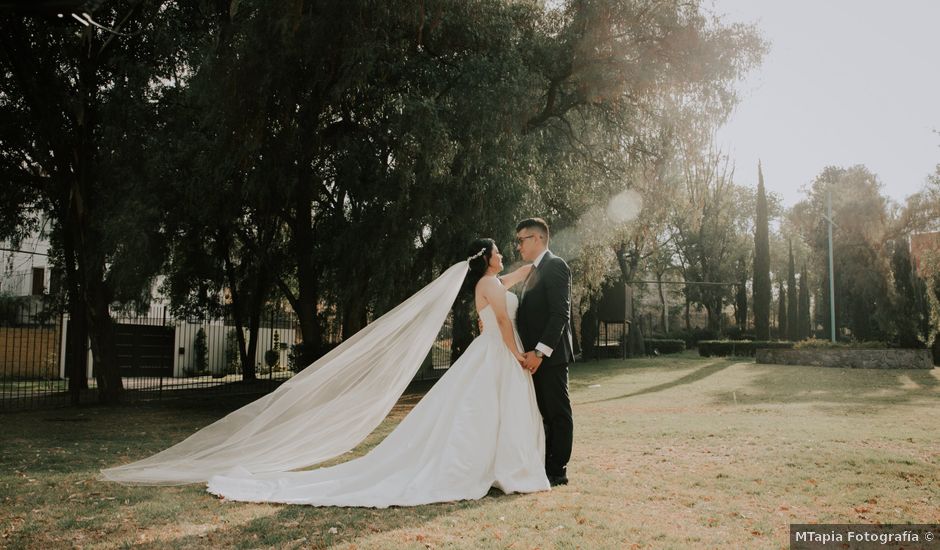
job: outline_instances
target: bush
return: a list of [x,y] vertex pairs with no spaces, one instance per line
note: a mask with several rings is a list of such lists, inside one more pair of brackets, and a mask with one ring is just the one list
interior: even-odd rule
[[752,341],[744,340],[740,341],[730,340],[703,340],[698,342],[698,347],[699,355],[703,357],[709,357],[716,356],[720,357],[731,356],[755,356],[755,349],[762,348],[787,349],[794,347],[794,343],[786,341]]
[[653,354],[655,349],[660,354],[680,353],[686,350],[686,346],[685,341],[680,339],[661,339],[652,338],[643,340],[645,347],[648,353]]
[[265,352],[264,357],[264,361],[269,371],[274,370],[278,364],[280,359],[280,352],[274,349],[270,349]]
[[755,340],[755,333],[746,331],[737,326],[730,326],[725,332],[725,338],[728,340]]
[[208,371],[208,353],[206,332],[201,326],[195,336],[193,348],[194,356],[194,370],[198,372]]
[[685,341],[686,349],[690,349],[696,347],[697,343],[702,340],[711,340],[717,337],[714,331],[703,328],[693,328],[690,330],[684,330],[672,331],[665,337],[668,339],[679,339]]
[[21,324],[24,318],[23,311],[27,304],[28,297],[13,296],[5,292],[0,294],[0,326],[15,326]]
[[235,328],[232,328],[227,331],[225,341],[225,360],[223,370],[224,374],[236,374],[240,372],[240,354],[237,334]]

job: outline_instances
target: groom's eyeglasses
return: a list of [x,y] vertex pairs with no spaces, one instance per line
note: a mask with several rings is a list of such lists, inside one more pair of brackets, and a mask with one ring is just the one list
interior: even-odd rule
[[527,239],[537,236],[534,234],[530,235],[516,238],[516,243],[521,246]]

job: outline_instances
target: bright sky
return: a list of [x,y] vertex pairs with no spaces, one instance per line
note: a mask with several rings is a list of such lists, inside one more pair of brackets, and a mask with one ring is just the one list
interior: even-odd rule
[[757,186],[757,159],[762,161],[765,183],[788,207],[805,197],[799,188],[811,182],[826,165],[849,166],[862,163],[881,178],[884,193],[899,202],[920,189],[940,158],[940,76],[940,0],[712,0],[715,12],[726,16],[726,21],[755,22],[771,49],[761,64],[740,87],[742,101],[728,124],[718,134],[719,141],[735,162],[738,183]]

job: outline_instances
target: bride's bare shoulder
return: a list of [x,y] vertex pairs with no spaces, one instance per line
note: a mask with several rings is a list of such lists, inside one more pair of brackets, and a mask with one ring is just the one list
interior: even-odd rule
[[497,277],[493,276],[483,276],[477,284],[477,290],[484,294],[488,294],[499,291],[503,291],[504,287]]

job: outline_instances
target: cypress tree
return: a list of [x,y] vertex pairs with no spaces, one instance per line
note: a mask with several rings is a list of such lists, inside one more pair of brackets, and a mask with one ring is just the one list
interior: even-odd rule
[[770,265],[768,215],[768,210],[765,190],[761,166],[759,162],[758,169],[759,180],[758,184],[755,229],[755,244],[753,294],[753,301],[755,336],[757,340],[769,340],[771,284],[769,275]]
[[788,329],[787,334],[787,339],[791,341],[796,341],[800,339],[800,315],[801,311],[798,302],[798,296],[792,245],[792,241],[789,241],[789,248],[788,277],[787,283],[788,311],[787,325]]
[[737,326],[742,332],[747,330],[748,312],[748,302],[746,284],[746,280],[738,284],[735,297],[735,318]]
[[786,339],[788,332],[787,296],[786,289],[781,278],[779,282],[779,288],[778,323],[778,339]]
[[810,306],[809,287],[805,263],[801,272],[799,283],[799,338],[802,340],[812,337],[812,324],[810,310]]

